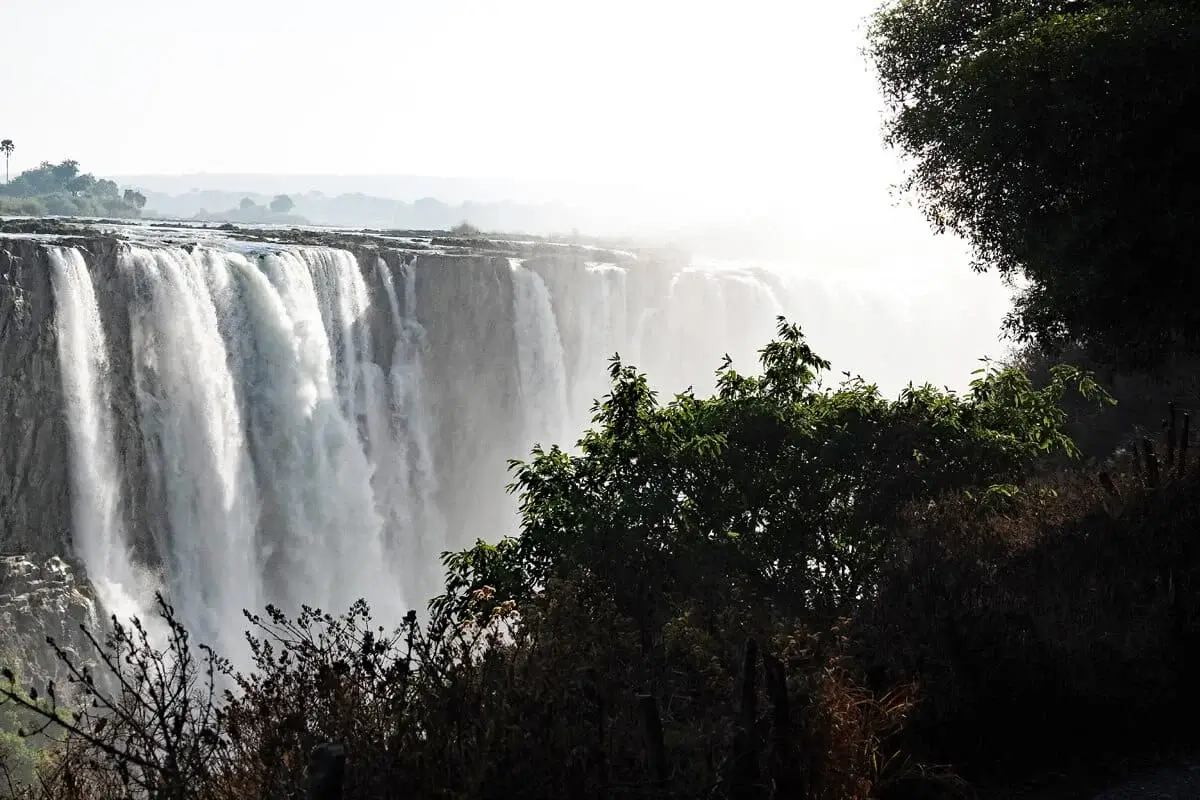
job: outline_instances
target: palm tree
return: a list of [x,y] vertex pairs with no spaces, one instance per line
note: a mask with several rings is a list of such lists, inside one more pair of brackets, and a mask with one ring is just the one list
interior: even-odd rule
[[5,139],[0,142],[0,152],[3,152],[5,159],[5,183],[9,183],[9,160],[15,148],[12,139]]

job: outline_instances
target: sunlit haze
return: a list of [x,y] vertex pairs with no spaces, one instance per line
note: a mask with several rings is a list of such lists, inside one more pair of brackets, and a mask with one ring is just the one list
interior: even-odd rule
[[666,196],[691,215],[720,210],[751,219],[766,214],[796,226],[815,213],[832,220],[887,205],[886,188],[897,177],[896,160],[880,146],[878,93],[861,53],[862,23],[874,4],[866,0],[798,7],[776,1],[730,5],[664,1],[579,3],[544,0],[421,3],[350,0],[333,5],[315,0],[216,0],[197,6],[130,0],[98,4],[75,0],[19,0],[5,5],[0,74],[20,78],[5,80],[4,134],[18,142],[15,167],[72,157],[99,174],[206,173],[402,174],[515,178],[534,186],[563,182],[633,185]]
[[411,2],[287,0],[212,0],[199,7],[140,0],[15,0],[4,9],[0,75],[17,77],[5,81],[1,133],[18,143],[12,170],[73,157],[87,170],[151,190],[183,192],[191,188],[301,192],[314,189],[396,196],[380,176],[414,175],[464,179],[430,191],[443,201],[561,201],[598,209],[616,230],[638,234],[709,227],[776,244],[780,260],[819,269],[866,267],[897,286],[921,274],[919,293],[951,287],[949,303],[967,302],[972,330],[955,337],[954,373],[985,352],[999,354],[996,335],[1007,299],[996,278],[970,274],[963,242],[933,235],[917,211],[889,191],[902,175],[899,157],[882,146],[882,101],[861,49],[872,0],[805,5],[755,0],[737,5],[625,0],[585,3],[544,0]]

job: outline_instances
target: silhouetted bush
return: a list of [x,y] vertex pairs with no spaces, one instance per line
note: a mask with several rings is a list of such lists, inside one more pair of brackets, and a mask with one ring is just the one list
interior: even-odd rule
[[[912,701],[907,688],[876,698],[861,687],[836,630],[821,635],[782,623],[755,631],[736,610],[707,626],[681,613],[650,653],[644,650],[634,627],[593,586],[553,583],[521,610],[509,603],[496,607],[487,622],[450,625],[444,617],[419,627],[414,616],[390,636],[372,625],[365,603],[337,618],[307,608],[294,620],[276,611],[253,619],[254,672],[235,676],[216,658],[198,662],[186,655],[187,636],[163,605],[170,641],[165,653],[154,650],[142,627],[121,628],[102,650],[119,687],[114,693],[97,690],[92,675],[77,673],[94,706],[59,723],[69,742],[43,775],[38,797],[242,798],[287,796],[303,785],[310,752],[324,742],[338,742],[346,748],[344,797],[454,797],[531,798],[643,796],[660,788],[673,796],[758,797],[794,795],[770,790],[773,784],[815,798],[857,797],[913,771],[892,745]],[[235,683],[222,700],[213,692],[223,675]]]
[[1117,461],[1103,477],[1089,472],[1061,473],[1019,494],[1003,509],[982,512],[977,504],[953,498],[911,512],[901,532],[901,553],[884,578],[878,598],[857,620],[856,655],[878,686],[909,679],[919,682],[922,696],[907,737],[912,752],[985,772],[1003,771],[1008,776],[1081,758],[1095,765],[1111,758],[1194,742],[1190,722],[1198,709],[1194,688],[1200,652],[1200,551],[1195,540],[1200,526],[1200,474],[1194,465],[1173,470],[1169,453],[1178,464],[1185,450],[1157,444],[1148,469],[1142,448],[1140,468],[1131,455]]

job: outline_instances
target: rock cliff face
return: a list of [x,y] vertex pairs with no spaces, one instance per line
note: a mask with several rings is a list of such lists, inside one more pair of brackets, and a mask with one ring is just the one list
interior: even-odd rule
[[21,674],[23,684],[43,688],[52,680],[65,690],[68,686],[68,671],[47,645],[47,637],[52,637],[77,666],[94,666],[95,651],[81,629],[81,625],[102,640],[103,635],[94,598],[86,581],[77,582],[75,571],[59,557],[38,561],[25,556],[0,556],[0,665],[16,670]]
[[54,303],[42,250],[34,240],[0,240],[0,542],[4,552],[61,552],[68,541],[71,521],[66,493],[68,468],[65,421],[60,414],[45,413],[45,409],[61,409],[61,388],[53,332]]

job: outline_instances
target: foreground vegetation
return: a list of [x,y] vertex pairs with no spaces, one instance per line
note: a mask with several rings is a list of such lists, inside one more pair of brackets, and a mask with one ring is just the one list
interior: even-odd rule
[[[813,797],[909,797],[919,790],[967,797],[965,779],[1035,768],[1049,741],[1083,756],[1127,746],[1145,733],[1138,721],[1186,713],[1194,644],[1189,506],[1197,488],[1177,422],[1174,444],[1138,474],[1129,462],[1111,471],[1108,492],[1086,475],[1038,475],[1038,465],[1049,453],[1073,453],[1060,404],[1070,395],[1107,401],[1087,375],[1064,367],[1039,389],[1016,369],[990,368],[961,397],[923,386],[889,402],[860,380],[822,388],[826,367],[795,327],[781,322],[778,338],[764,349],[760,378],[722,368],[712,399],[683,394],[660,405],[636,370],[614,361],[612,389],[573,456],[551,447],[514,466],[525,521],[521,537],[447,556],[447,590],[420,625],[415,614],[395,633],[374,627],[365,604],[336,619],[318,610],[250,617],[256,668],[240,676],[214,654],[196,648],[176,623],[170,653],[158,655],[140,630],[118,627],[106,650],[107,681],[78,669],[69,693],[82,712],[55,726],[67,735],[28,793],[41,798],[144,797],[279,797],[306,783],[313,747],[330,742],[344,745],[346,797]],[[8,691],[8,700],[32,713],[29,697]]]

